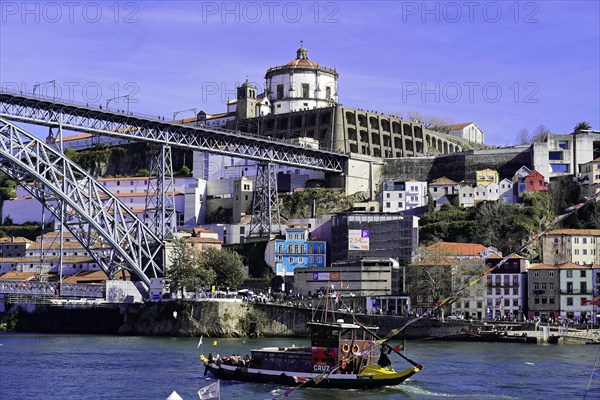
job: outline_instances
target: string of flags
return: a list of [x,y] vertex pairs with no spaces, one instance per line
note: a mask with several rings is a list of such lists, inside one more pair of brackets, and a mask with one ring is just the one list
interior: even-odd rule
[[[393,329],[384,337],[378,340],[372,342],[362,351],[351,357],[346,360],[346,362],[370,352],[372,347],[376,345],[383,345],[408,327],[426,316],[430,315],[435,311],[444,305],[457,298],[468,288],[472,286],[496,269],[500,267],[504,264],[512,257],[530,246],[537,241],[565,218],[582,207],[588,202],[595,200],[600,196],[600,192],[591,196],[585,197],[584,201],[569,207],[565,209],[561,215],[556,216],[544,230],[535,235],[529,240],[523,244],[517,247],[515,251],[502,258],[498,264],[485,270],[474,279],[468,282],[448,296],[438,302],[424,313],[406,322],[402,327]],[[281,395],[274,398],[273,400],[278,400],[289,397],[293,392],[307,383],[312,379],[316,385],[339,368],[339,364],[330,370],[322,373],[313,378],[294,378],[299,385],[288,389]],[[586,302],[589,304],[596,305],[600,305],[600,295]]]

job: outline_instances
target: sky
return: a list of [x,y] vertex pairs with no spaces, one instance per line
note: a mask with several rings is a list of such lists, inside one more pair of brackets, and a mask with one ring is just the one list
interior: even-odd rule
[[[73,1],[28,2],[0,1],[0,83],[3,89],[32,91],[34,84],[46,96],[99,105],[112,98],[128,95],[130,111],[151,115],[192,117],[192,109],[215,113],[224,112],[227,98],[235,96],[235,87],[247,78],[262,89],[267,68],[292,61],[302,40],[310,59],[339,71],[339,100],[343,105],[399,115],[414,111],[457,123],[475,121],[484,132],[487,145],[512,145],[522,127],[532,131],[541,124],[554,133],[570,133],[578,121],[587,121],[594,129],[600,129],[600,1],[373,1],[252,1],[248,2],[198,1]],[[127,107],[125,98],[110,100],[112,107]]]

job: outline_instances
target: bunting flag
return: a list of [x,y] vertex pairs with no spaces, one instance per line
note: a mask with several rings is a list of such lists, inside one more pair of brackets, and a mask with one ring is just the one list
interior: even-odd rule
[[[473,280],[468,282],[449,296],[436,302],[436,304],[420,316],[414,318],[406,322],[402,327],[393,329],[384,337],[367,345],[362,351],[353,356],[346,358],[347,363],[360,356],[369,353],[374,345],[383,345],[411,325],[423,318],[431,314],[436,310],[449,302],[453,299],[457,299],[465,290],[473,285],[496,269],[503,265],[513,256],[532,245],[570,214],[584,206],[586,202],[594,200],[600,195],[600,192],[592,196],[586,197],[584,201],[568,208],[564,210],[564,213],[554,218],[544,230],[535,235],[525,243],[517,247],[515,251],[502,258],[499,263],[494,266],[487,269]],[[287,396],[311,380],[317,385],[325,378],[334,371],[338,369],[338,365],[330,371],[325,372],[313,378],[301,383],[284,394],[273,399],[277,400]],[[600,295],[587,303],[589,304],[600,305]],[[396,349],[399,345],[392,349],[397,350]],[[419,369],[423,369],[419,364]]]

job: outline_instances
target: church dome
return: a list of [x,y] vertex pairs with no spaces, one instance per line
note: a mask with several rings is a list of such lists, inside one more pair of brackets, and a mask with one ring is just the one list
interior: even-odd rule
[[308,52],[306,48],[301,43],[301,47],[297,51],[297,57],[285,65],[286,67],[299,68],[312,68],[317,69],[319,64],[308,59]]

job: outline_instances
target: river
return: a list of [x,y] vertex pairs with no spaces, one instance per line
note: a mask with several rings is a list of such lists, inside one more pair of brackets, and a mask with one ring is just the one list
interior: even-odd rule
[[[204,338],[201,348],[197,348],[198,338],[135,337],[67,335],[0,334],[0,400],[137,400],[165,400],[174,389],[185,399],[198,399],[198,389],[215,381],[203,375],[204,369],[199,360],[199,353],[217,352],[221,355],[230,354],[247,354],[250,348],[269,346],[306,345],[309,341],[301,339],[255,339],[244,342],[240,339],[217,339],[217,345],[213,347],[213,339]],[[475,400],[496,399],[583,399],[599,352],[600,346],[578,345],[547,345],[418,341],[408,341],[405,355],[424,365],[425,369],[401,385],[369,391],[355,391],[326,389],[300,389],[291,394],[290,399],[351,399],[355,400],[436,399],[471,399]],[[264,384],[223,382],[221,399],[271,399],[287,388]],[[600,399],[600,366],[598,364],[586,399]],[[409,365],[397,356],[391,355],[396,368],[405,368]]]

